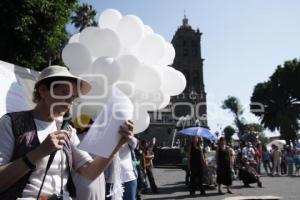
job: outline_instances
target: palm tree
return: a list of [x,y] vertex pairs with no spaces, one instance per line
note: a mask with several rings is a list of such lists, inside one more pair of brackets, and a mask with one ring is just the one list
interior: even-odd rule
[[71,16],[71,23],[74,24],[75,28],[79,29],[79,31],[81,31],[85,28],[89,26],[93,26],[97,25],[97,24],[95,20],[96,13],[95,9],[91,5],[84,3],[76,9],[75,14],[76,15]]
[[227,109],[231,111],[233,113],[234,117],[234,122],[238,130],[238,135],[240,139],[241,137],[241,136],[245,134],[245,124],[244,119],[240,116],[243,114],[243,110],[242,106],[237,98],[233,96],[229,96],[225,101],[224,99],[222,107],[223,109]]

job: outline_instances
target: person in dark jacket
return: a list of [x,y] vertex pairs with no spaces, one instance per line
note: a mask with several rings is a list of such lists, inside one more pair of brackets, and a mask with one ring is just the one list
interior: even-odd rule
[[232,172],[231,168],[230,157],[230,153],[229,149],[226,145],[226,142],[224,138],[222,136],[219,140],[218,144],[218,148],[216,153],[217,171],[217,177],[218,191],[220,194],[224,194],[223,193],[221,189],[221,185],[226,185],[227,187],[227,192],[231,194],[232,194],[230,187],[232,184],[232,176],[231,172]]
[[190,178],[190,183],[189,188],[191,197],[192,195],[194,197],[197,186],[199,186],[201,195],[206,195],[206,193],[203,184],[203,171],[206,166],[206,163],[205,163],[203,150],[200,144],[202,140],[203,139],[196,136],[195,135],[192,139],[189,158],[190,173],[191,171]]
[[252,187],[248,184],[254,183],[257,183],[258,187],[262,187],[262,182],[260,180],[259,174],[257,172],[251,165],[249,161],[248,161],[246,157],[242,158],[241,165],[239,168],[239,175],[240,181],[241,179],[244,184],[244,187]]
[[141,143],[143,151],[143,167],[144,171],[148,178],[150,185],[150,186],[152,193],[159,193],[158,187],[157,187],[154,176],[153,171],[153,165],[152,160],[153,160],[155,156],[149,143],[148,141],[142,140]]

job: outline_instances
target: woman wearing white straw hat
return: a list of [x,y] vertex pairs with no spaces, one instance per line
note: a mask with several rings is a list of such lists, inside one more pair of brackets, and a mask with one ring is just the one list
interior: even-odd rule
[[[68,180],[71,169],[85,177],[92,180],[96,178],[101,174],[116,152],[120,149],[122,145],[128,142],[133,135],[133,125],[131,121],[127,121],[120,129],[119,131],[122,136],[118,144],[108,159],[99,157],[92,159],[89,154],[78,149],[79,140],[73,128],[69,125],[60,125],[56,118],[61,118],[69,110],[72,103],[80,94],[85,95],[91,88],[90,84],[86,81],[71,74],[65,67],[57,66],[51,66],[44,69],[35,85],[33,100],[36,104],[34,110],[6,114],[0,118],[0,200],[13,199],[66,199],[72,193],[72,182]],[[52,164],[49,164],[49,157],[53,159]],[[47,172],[45,168],[49,168]]]

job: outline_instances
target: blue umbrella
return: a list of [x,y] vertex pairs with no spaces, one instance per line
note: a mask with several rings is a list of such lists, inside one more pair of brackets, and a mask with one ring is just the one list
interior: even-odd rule
[[191,127],[189,128],[183,129],[178,132],[178,134],[181,134],[191,136],[197,136],[205,138],[212,141],[217,141],[218,139],[215,133],[212,133],[209,129],[201,127]]

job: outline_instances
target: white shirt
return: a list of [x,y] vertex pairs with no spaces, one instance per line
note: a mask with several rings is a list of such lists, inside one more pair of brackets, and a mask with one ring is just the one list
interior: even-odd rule
[[[105,182],[104,173],[101,173],[99,177],[98,177],[94,180],[93,181],[89,180],[75,172],[76,173],[72,173],[72,177],[75,185],[76,185],[76,200],[104,200],[105,198]],[[85,135],[85,133],[83,133],[79,135],[78,136],[81,141]]]
[[[66,156],[59,151],[58,151],[55,156],[52,164],[47,174],[42,191],[41,195],[46,195],[59,194],[61,186],[61,174],[63,174],[63,187],[65,190],[65,185],[67,181],[68,175],[66,168],[67,165],[66,160]],[[3,165],[9,163],[13,153],[14,147],[14,141],[15,141],[11,126],[11,119],[7,116],[3,116],[0,120],[0,165]],[[18,199],[36,199],[38,192],[42,182],[49,156],[47,156],[40,160],[36,164],[37,168],[34,170],[29,179],[29,183],[25,187],[22,194],[23,198]],[[72,149],[73,169],[77,170],[81,166],[92,159],[89,154],[85,152],[80,150],[76,147],[79,143],[79,140],[76,134],[76,130],[72,128],[72,132],[70,140],[71,141]],[[35,119],[34,119],[37,129],[38,138],[41,144],[44,141],[48,134],[57,130],[56,122],[47,122]],[[62,164],[62,157],[64,162]],[[62,170],[63,165],[63,172]]]
[[244,147],[242,151],[243,155],[245,155],[246,156],[248,161],[253,161],[254,160],[255,150],[251,147],[246,147],[248,146]]
[[127,146],[127,144],[122,147],[119,151],[120,162],[121,172],[121,182],[123,183],[131,181],[137,179],[137,177],[134,170],[135,170],[133,167],[133,162],[130,149],[129,146],[129,144],[132,149],[136,149],[135,148],[137,144],[137,139],[133,137],[129,143]]

